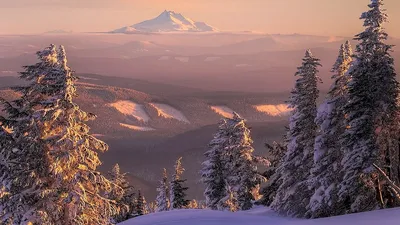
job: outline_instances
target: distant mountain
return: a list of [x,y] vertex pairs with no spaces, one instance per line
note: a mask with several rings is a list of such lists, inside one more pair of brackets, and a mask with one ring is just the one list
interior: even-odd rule
[[168,11],[166,10],[157,17],[153,19],[144,21],[140,23],[130,26],[124,27],[110,32],[112,33],[127,33],[150,32],[215,32],[219,30],[203,22],[195,21],[191,19],[173,11]]

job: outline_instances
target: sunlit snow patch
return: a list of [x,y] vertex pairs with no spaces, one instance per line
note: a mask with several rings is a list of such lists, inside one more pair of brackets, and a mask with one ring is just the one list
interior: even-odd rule
[[208,62],[216,61],[221,59],[221,57],[208,57],[203,61]]
[[233,112],[235,112],[231,109],[225,106],[210,106],[211,109],[218,114],[219,114],[226,118],[232,118],[233,116]]
[[147,122],[151,119],[150,118],[144,109],[143,105],[137,104],[131,101],[124,100],[122,101],[118,101],[114,103],[108,105],[115,108],[120,112],[125,115],[129,115],[134,117],[135,118],[140,121]]
[[189,62],[189,57],[175,57],[175,59],[181,62],[186,62],[184,63]]
[[276,105],[258,105],[252,106],[258,111],[267,114],[271,116],[284,116],[288,115],[291,110],[292,109],[289,109],[287,104],[280,104]]
[[132,125],[121,123],[120,124],[121,126],[132,130],[139,131],[153,131],[156,129],[149,127],[145,127]]
[[182,112],[166,104],[156,103],[150,103],[150,105],[156,109],[158,113],[158,116],[163,117],[169,119],[175,119],[182,122],[189,123],[191,122],[185,117],[185,116]]

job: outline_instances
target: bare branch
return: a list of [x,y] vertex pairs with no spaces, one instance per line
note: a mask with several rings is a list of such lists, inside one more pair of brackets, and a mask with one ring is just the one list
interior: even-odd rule
[[373,165],[383,177],[388,183],[397,193],[397,194],[400,193],[400,187],[398,186],[391,180],[390,179],[382,169],[375,164],[373,164]]

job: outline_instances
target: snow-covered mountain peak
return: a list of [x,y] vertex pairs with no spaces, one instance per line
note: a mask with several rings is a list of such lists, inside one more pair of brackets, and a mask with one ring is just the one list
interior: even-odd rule
[[219,30],[203,22],[195,21],[179,13],[172,11],[165,10],[158,16],[152,19],[148,20],[142,22],[131,26],[125,27],[112,31],[112,33],[125,33],[148,32],[214,32]]

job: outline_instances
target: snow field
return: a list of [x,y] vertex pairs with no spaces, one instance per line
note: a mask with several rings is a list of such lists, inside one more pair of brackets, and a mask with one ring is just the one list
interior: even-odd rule
[[131,101],[124,100],[122,101],[118,101],[108,105],[112,107],[113,107],[123,114],[132,116],[138,120],[147,123],[150,119],[150,118],[144,109],[143,105],[138,104]]

